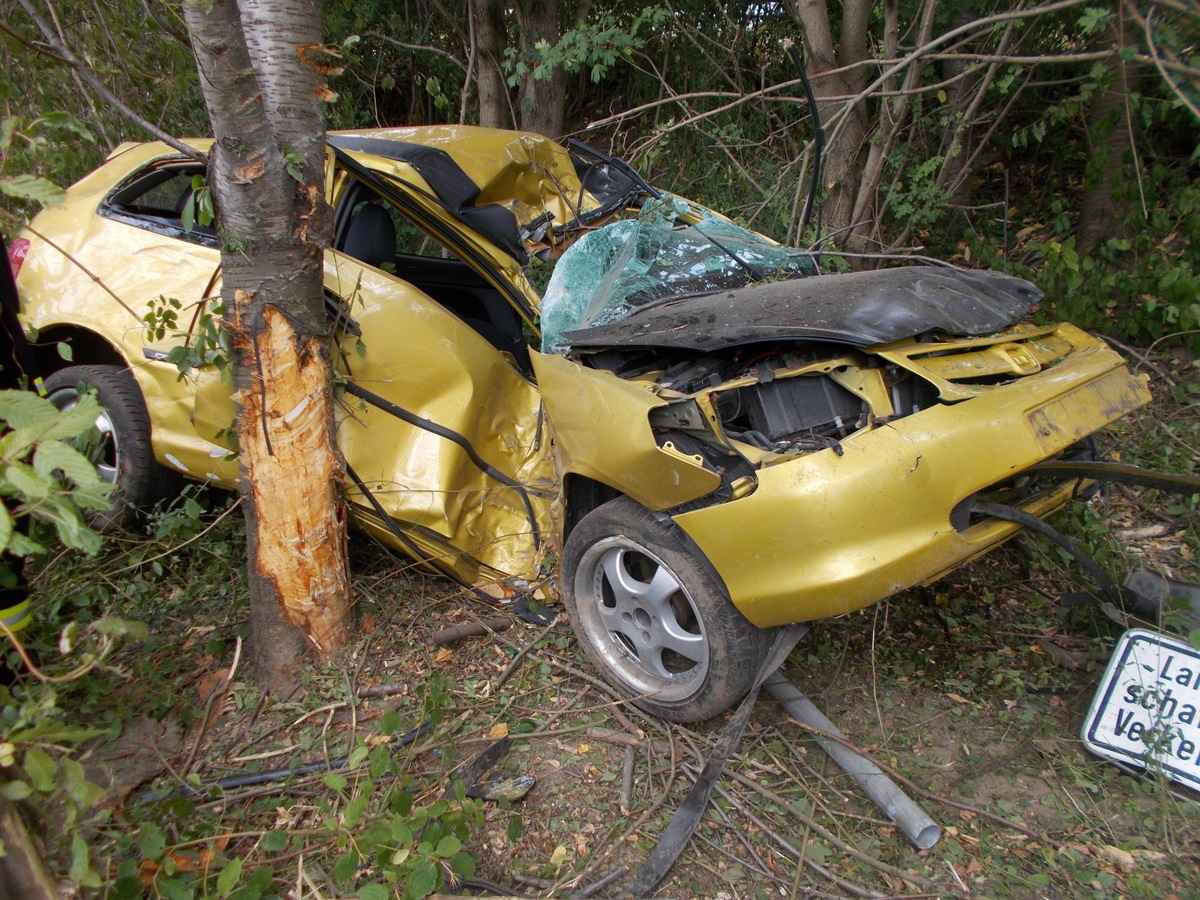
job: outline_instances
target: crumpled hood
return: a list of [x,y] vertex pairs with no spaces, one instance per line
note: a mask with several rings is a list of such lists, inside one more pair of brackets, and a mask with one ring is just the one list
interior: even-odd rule
[[991,334],[1018,322],[1043,296],[1042,291],[1028,281],[999,273],[930,266],[917,266],[818,276],[749,286],[735,290],[669,300],[636,311],[616,322],[566,333],[564,337],[573,349],[644,346],[709,351],[728,346],[784,340],[819,340],[865,347],[890,343],[931,331],[967,336]]

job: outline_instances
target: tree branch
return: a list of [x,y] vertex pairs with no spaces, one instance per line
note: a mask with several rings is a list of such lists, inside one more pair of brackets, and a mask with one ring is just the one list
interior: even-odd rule
[[33,6],[30,0],[17,0],[20,5],[33,22],[48,47],[78,74],[80,78],[121,115],[151,136],[187,156],[207,164],[208,158],[206,154],[168,134],[140,115],[111,92],[91,68],[75,56]]
[[468,67],[451,53],[440,48],[429,45],[405,43],[388,35],[375,31],[368,31],[363,33],[366,37],[372,37],[404,49],[433,53],[443,57],[451,62],[464,72],[468,72]]
[[861,92],[833,115],[826,124],[827,128],[833,126],[828,139],[831,144],[845,125],[851,112],[877,92],[886,81],[938,48],[965,35],[985,29],[997,24],[1018,19],[1036,18],[1047,14],[1083,5],[1090,0],[1058,0],[1036,7],[1000,13],[978,19],[952,29],[934,39],[923,43],[907,54],[901,60],[890,66]]

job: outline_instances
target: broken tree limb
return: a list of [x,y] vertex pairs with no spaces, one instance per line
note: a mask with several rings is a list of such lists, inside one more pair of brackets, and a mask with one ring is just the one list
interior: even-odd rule
[[507,616],[495,616],[476,621],[464,623],[439,630],[432,636],[431,641],[434,646],[445,646],[469,637],[478,636],[505,631],[512,626],[512,619]]
[[6,854],[0,859],[0,895],[28,900],[55,900],[59,895],[56,885],[47,870],[30,835],[15,805],[5,801],[0,801],[0,838]]

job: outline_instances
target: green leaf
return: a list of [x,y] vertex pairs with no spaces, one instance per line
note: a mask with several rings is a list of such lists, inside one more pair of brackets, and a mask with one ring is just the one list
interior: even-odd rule
[[380,884],[369,884],[363,886],[358,889],[357,896],[362,900],[387,900],[391,895],[391,889],[387,886]]
[[13,780],[0,785],[0,796],[7,800],[16,801],[25,799],[33,793],[32,789],[26,782],[18,780]]
[[193,230],[195,226],[195,194],[193,193],[184,204],[180,216],[181,222],[184,232],[190,234]]
[[371,749],[369,757],[368,776],[373,779],[379,778],[390,771],[394,771],[394,762],[391,754],[386,746],[381,745]]
[[143,859],[155,860],[161,857],[166,846],[166,841],[162,832],[154,822],[147,822],[140,827],[136,841],[139,852]]
[[329,789],[337,791],[343,790],[347,786],[348,782],[344,776],[337,772],[330,772],[324,776],[323,782]]
[[71,849],[71,862],[69,872],[71,880],[77,883],[85,883],[90,867],[90,853],[87,843],[81,834],[75,833],[72,838]]
[[394,710],[387,710],[381,716],[379,722],[379,729],[381,734],[390,736],[398,732],[401,726],[401,720],[398,712]]
[[406,823],[399,815],[393,818],[391,825],[391,833],[392,841],[397,845],[401,847],[407,847],[412,844],[413,838],[411,830]]
[[61,471],[64,476],[74,482],[77,487],[82,490],[94,489],[99,490],[112,489],[99,476],[93,463],[77,450],[67,444],[53,440],[39,445],[32,459],[34,471],[45,478],[53,480],[55,470]]
[[365,794],[357,794],[347,805],[343,818],[344,825],[348,828],[354,828],[362,818],[370,799],[369,795]]
[[281,830],[274,830],[265,834],[261,842],[260,846],[264,851],[272,853],[280,852],[285,849],[288,843],[288,832]]
[[347,881],[354,876],[357,870],[359,861],[359,855],[352,847],[342,854],[336,862],[331,872],[331,874],[335,881],[343,882]]
[[28,391],[7,389],[9,390],[0,390],[0,418],[6,421],[11,428],[46,427],[58,414],[58,410],[46,399]]
[[222,870],[218,876],[217,881],[217,891],[220,896],[226,896],[230,893],[241,877],[243,862],[242,858],[233,858]]
[[299,153],[294,148],[288,147],[282,147],[281,154],[285,161],[285,167],[289,175],[296,181],[300,183],[304,183],[302,168],[303,160]]
[[370,752],[370,748],[364,744],[360,744],[354,747],[348,756],[347,763],[347,768],[356,768],[364,761]]
[[44,206],[51,206],[61,202],[66,192],[60,187],[47,179],[27,174],[0,178],[0,193],[21,200],[30,200],[40,203]]
[[52,480],[40,475],[29,466],[21,463],[12,463],[3,470],[2,478],[29,500],[41,500],[46,498],[54,487]]
[[58,766],[52,757],[38,747],[32,746],[26,750],[23,767],[33,786],[36,790],[46,793],[53,792],[55,785],[55,776],[58,770]]
[[442,838],[438,843],[434,851],[435,855],[441,858],[446,859],[454,856],[462,850],[462,841],[453,835],[449,835]]
[[449,864],[451,871],[460,879],[470,878],[474,875],[476,867],[475,859],[468,853],[464,852],[460,852],[450,859]]
[[0,503],[0,553],[8,548],[9,542],[13,532],[14,523],[6,507]]
[[418,900],[432,893],[437,888],[437,867],[430,859],[416,859],[404,889],[404,897],[408,900]]
[[515,843],[525,834],[525,830],[522,818],[518,815],[513,815],[508,820],[506,829],[508,838],[510,842]]

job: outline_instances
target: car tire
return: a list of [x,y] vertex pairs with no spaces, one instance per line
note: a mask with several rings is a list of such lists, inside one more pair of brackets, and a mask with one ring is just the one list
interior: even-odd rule
[[131,373],[126,369],[111,365],[81,365],[60,369],[45,380],[44,388],[50,401],[60,409],[68,409],[78,401],[81,387],[94,389],[103,408],[95,423],[101,439],[89,454],[101,478],[115,485],[111,509],[89,515],[89,523],[100,531],[113,531],[133,524],[139,515],[154,508],[158,503],[178,492],[179,477],[156,462],[151,444],[149,416],[140,390]]
[[683,723],[706,720],[732,706],[752,688],[755,676],[770,647],[773,631],[755,627],[735,608],[723,584],[706,560],[696,558],[678,527],[628,498],[617,498],[588,513],[572,531],[564,547],[562,575],[563,599],[577,638],[590,660],[616,689],[642,709],[664,720]]

